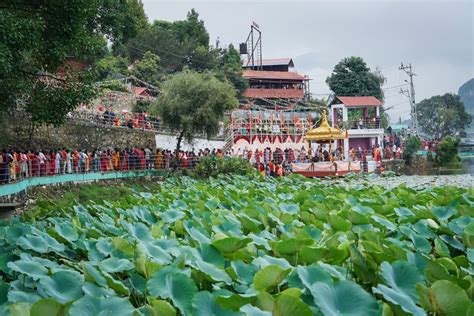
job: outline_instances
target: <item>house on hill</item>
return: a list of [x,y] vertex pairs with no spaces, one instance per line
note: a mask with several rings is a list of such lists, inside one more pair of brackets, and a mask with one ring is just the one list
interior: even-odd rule
[[[280,59],[263,59],[261,65],[263,70],[254,70],[250,68],[244,60],[243,65],[243,77],[247,79],[249,83],[249,87],[244,93],[244,97],[251,99],[273,99],[296,100],[300,100],[309,98],[309,77],[290,70],[294,65],[292,58],[282,58]],[[260,66],[260,61],[257,65]]]

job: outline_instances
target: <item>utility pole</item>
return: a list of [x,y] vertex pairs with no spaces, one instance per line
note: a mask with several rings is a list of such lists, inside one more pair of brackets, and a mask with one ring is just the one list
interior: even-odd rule
[[[405,94],[405,91],[406,92],[410,102],[411,108],[411,126],[414,131],[418,134],[418,126],[417,115],[415,97],[415,93],[413,80],[413,76],[417,75],[412,71],[412,67],[411,63],[407,66],[402,63],[398,70],[403,70],[410,78],[409,85],[410,83],[410,91],[401,89],[400,93]],[[408,82],[407,80],[404,81]]]

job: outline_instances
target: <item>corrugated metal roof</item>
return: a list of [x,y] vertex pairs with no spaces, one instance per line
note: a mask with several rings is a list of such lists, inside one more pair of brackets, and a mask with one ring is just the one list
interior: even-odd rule
[[273,98],[296,99],[300,99],[304,97],[304,91],[301,89],[263,89],[251,88],[244,91],[244,96],[248,98],[267,98],[271,99]]
[[[277,58],[275,59],[262,59],[262,66],[279,66],[284,65],[290,67],[294,67],[293,59],[289,58]],[[251,67],[251,61],[249,65],[250,66],[247,66],[247,60],[244,60],[242,63],[244,67]],[[254,62],[255,66],[259,66],[260,65],[260,61],[259,60],[255,60]]]
[[300,81],[307,80],[305,77],[295,72],[291,72],[271,71],[262,71],[248,70],[244,70],[242,74],[244,78],[251,79],[259,79],[282,80],[296,80]]
[[336,96],[337,99],[347,106],[381,106],[383,103],[379,100],[376,98],[372,96],[356,96],[358,97],[350,96]]

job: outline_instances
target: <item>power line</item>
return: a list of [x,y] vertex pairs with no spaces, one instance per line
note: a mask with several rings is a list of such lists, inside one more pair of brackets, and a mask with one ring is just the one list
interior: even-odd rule
[[381,89],[384,91],[389,89],[401,87],[406,86],[409,84],[407,83],[399,85],[398,85],[385,88]]

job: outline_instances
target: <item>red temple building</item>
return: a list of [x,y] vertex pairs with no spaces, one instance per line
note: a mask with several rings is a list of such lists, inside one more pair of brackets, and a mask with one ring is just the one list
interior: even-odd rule
[[309,89],[309,78],[289,69],[295,67],[292,58],[282,58],[280,59],[263,59],[260,68],[260,63],[253,67],[258,67],[263,70],[254,70],[244,65],[243,77],[249,80],[249,88],[244,92],[244,97],[251,99],[273,99],[296,100],[301,100],[308,99],[310,94]]

